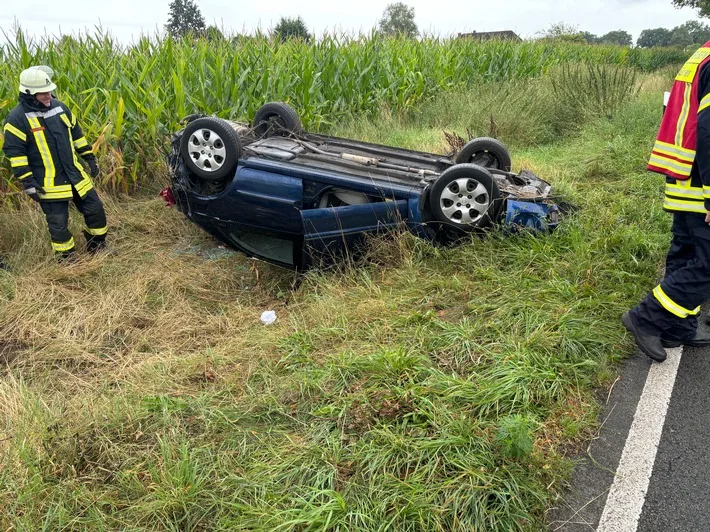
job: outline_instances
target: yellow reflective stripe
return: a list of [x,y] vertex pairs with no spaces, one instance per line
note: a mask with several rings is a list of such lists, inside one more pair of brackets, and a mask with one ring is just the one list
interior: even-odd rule
[[683,140],[684,130],[686,125],[690,110],[690,98],[692,90],[692,85],[687,83],[684,87],[684,101],[677,126],[677,128],[675,140],[675,144],[679,146],[683,144]]
[[55,252],[64,252],[69,251],[75,247],[75,243],[73,237],[68,241],[63,243],[58,243],[52,242],[52,246]]
[[81,180],[75,187],[80,196],[83,197],[87,192],[93,188],[93,186],[90,179],[86,178]]
[[685,201],[667,197],[667,195],[664,199],[663,207],[664,209],[673,211],[690,212],[701,214],[705,214],[707,212],[702,201]]
[[703,186],[703,197],[706,199],[710,199],[710,186]]
[[26,142],[27,138],[27,135],[16,127],[11,124],[7,123],[4,127],[4,131],[11,133],[20,139],[21,141]]
[[687,149],[682,152],[674,147],[670,148],[664,146],[654,145],[653,151],[661,154],[674,157],[684,162],[692,163],[695,158],[695,151],[691,151],[691,155],[686,155]]
[[654,296],[664,308],[673,314],[681,318],[686,318],[690,315],[697,315],[700,311],[700,306],[693,310],[689,310],[679,305],[669,298],[659,284],[653,291]]
[[19,180],[25,179],[33,175],[32,171],[30,171],[18,177]]
[[72,128],[72,125],[69,119],[66,115],[67,114],[62,113],[61,115],[60,113],[60,118],[68,128]]
[[649,164],[668,170],[681,175],[685,175],[689,176],[693,165],[683,163],[654,154],[652,154],[649,160]]
[[675,155],[679,155],[681,159],[689,158],[687,159],[692,160],[695,158],[695,150],[690,150],[681,146],[677,146],[668,142],[664,142],[661,140],[657,140],[653,147],[654,149],[659,148],[664,148],[667,150],[672,151]]
[[26,156],[18,156],[14,157],[10,157],[10,163],[13,168],[25,166],[29,166],[28,157]]
[[685,155],[691,159],[694,159],[696,151],[671,144],[663,141],[657,140],[654,145],[654,149],[658,147],[664,148],[672,151],[678,155]]
[[56,175],[56,171],[49,147],[48,146],[45,136],[38,118],[28,117],[28,121],[32,129],[35,129],[34,134],[35,141],[40,152],[45,170],[44,183],[44,187],[49,189],[54,187],[54,179]]
[[81,137],[80,139],[76,140],[73,142],[74,146],[78,149],[88,145],[88,141],[87,141],[86,137]]
[[698,113],[699,113],[706,108],[710,106],[710,94],[709,94],[702,98],[702,99],[699,106]]
[[61,185],[53,187],[44,189],[45,192],[39,193],[40,198],[45,199],[63,199],[72,198],[73,195],[71,185]]
[[683,197],[703,199],[704,195],[705,188],[707,188],[707,193],[710,194],[710,187],[704,187],[702,189],[698,187],[684,187],[670,184],[666,184],[665,193],[670,195]]
[[78,159],[75,151],[72,151],[72,153],[74,164],[77,169],[82,177],[82,179],[75,187],[80,196],[82,197],[92,188],[92,184],[89,176],[84,169],[84,168]]
[[105,227],[97,228],[92,228],[86,227],[86,232],[90,234],[90,235],[97,236],[105,235],[108,230],[108,226],[103,226]]

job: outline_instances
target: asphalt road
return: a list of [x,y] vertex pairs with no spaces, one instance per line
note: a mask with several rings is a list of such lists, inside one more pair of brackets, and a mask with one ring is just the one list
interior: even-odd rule
[[[549,530],[565,532],[589,531],[622,532],[710,531],[710,348],[685,348],[676,351],[677,374],[670,359],[659,366],[640,353],[625,362],[620,379],[615,383],[601,417],[602,426],[597,438],[591,442],[587,453],[580,457],[566,495],[548,515]],[[663,386],[667,386],[666,400],[648,399]],[[649,465],[646,473],[634,469],[643,469],[644,462]],[[631,477],[636,477],[635,483],[627,484]],[[647,435],[656,433],[656,441]]]

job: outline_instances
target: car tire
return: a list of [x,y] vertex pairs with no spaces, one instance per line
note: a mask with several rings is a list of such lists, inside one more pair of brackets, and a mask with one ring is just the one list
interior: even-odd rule
[[285,103],[281,102],[268,102],[258,109],[254,117],[253,124],[253,130],[258,137],[266,138],[284,130],[293,133],[301,133],[302,127],[299,116],[294,109]]
[[494,215],[497,210],[496,202],[500,197],[500,192],[494,178],[486,168],[473,164],[459,164],[446,169],[432,185],[428,197],[428,202],[430,213],[436,221],[467,231],[485,227],[491,224]]
[[181,141],[180,154],[188,170],[199,178],[208,181],[216,181],[232,175],[236,169],[237,163],[242,154],[242,147],[238,136],[233,128],[227,121],[214,117],[203,117],[190,122],[184,130]]
[[458,164],[474,164],[488,168],[498,169],[506,171],[510,171],[512,166],[511,156],[506,146],[500,141],[494,138],[483,137],[472,140],[465,144],[454,160]]

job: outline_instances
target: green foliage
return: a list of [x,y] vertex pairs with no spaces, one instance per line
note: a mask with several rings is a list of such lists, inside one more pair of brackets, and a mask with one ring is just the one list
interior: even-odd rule
[[[16,100],[18,72],[33,64],[46,64],[55,68],[59,96],[73,108],[91,142],[98,141],[97,148],[102,166],[102,185],[127,192],[148,184],[159,183],[165,174],[164,154],[167,136],[180,127],[179,120],[195,111],[248,122],[266,101],[284,100],[297,110],[305,127],[316,131],[351,116],[406,111],[438,95],[459,92],[484,82],[535,79],[559,63],[590,61],[595,63],[624,65],[646,71],[687,60],[687,53],[678,49],[640,50],[609,46],[591,46],[557,42],[475,42],[464,39],[428,39],[386,38],[378,34],[358,39],[330,36],[309,43],[293,39],[283,42],[260,35],[210,40],[204,37],[141,39],[127,49],[106,34],[27,41],[20,31],[0,46],[0,121],[4,120]],[[0,158],[0,186],[8,187],[10,174],[6,162]]]
[[388,4],[379,23],[379,29],[383,34],[393,36],[400,36],[413,38],[418,35],[418,29],[415,20],[415,9],[402,2],[397,2]]
[[311,41],[312,37],[308,30],[306,25],[302,18],[299,16],[296,18],[290,18],[282,17],[273,31],[274,36],[282,42],[285,42],[290,39],[299,39],[307,43]]
[[670,41],[670,45],[679,46],[701,45],[710,40],[710,26],[704,23],[697,21],[688,21],[686,23],[676,27],[672,31]]
[[183,37],[191,33],[197,36],[205,30],[205,20],[194,0],[172,0],[169,7],[169,18],[165,28],[173,37]]
[[629,47],[632,45],[633,41],[631,34],[623,30],[614,30],[616,31],[611,31],[604,35],[599,38],[599,43],[604,44],[623,46]]
[[585,31],[581,31],[579,35],[589,44],[596,44],[600,42],[598,36],[589,32]]
[[531,454],[533,447],[533,432],[537,428],[537,424],[533,417],[516,414],[517,415],[507,416],[501,419],[496,436],[496,441],[501,447],[504,455],[515,459],[522,458]]
[[653,29],[646,29],[641,32],[637,41],[637,46],[643,48],[647,48],[661,46],[670,46],[673,33],[672,31],[666,28],[657,28]]
[[699,16],[704,17],[710,17],[710,0],[673,0],[673,5],[678,8],[688,7],[690,8],[697,9]]
[[636,96],[639,90],[636,70],[621,66],[587,63],[583,65],[563,65],[551,72],[552,96],[558,103],[557,119],[567,119],[572,126],[583,121],[587,116],[613,116],[622,105]]
[[700,45],[710,40],[710,26],[700,21],[689,21],[670,30],[664,28],[648,29],[641,32],[637,41],[637,46],[644,48],[656,46],[674,46],[685,47],[695,45]]

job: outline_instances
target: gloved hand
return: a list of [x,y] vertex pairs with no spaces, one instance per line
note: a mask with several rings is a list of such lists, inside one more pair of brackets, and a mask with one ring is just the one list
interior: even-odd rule
[[92,157],[87,160],[90,170],[90,175],[92,178],[96,178],[99,174],[99,168],[96,160],[95,157]]
[[44,193],[44,189],[41,187],[32,187],[25,189],[25,191],[32,200],[39,203],[40,201],[39,193]]

